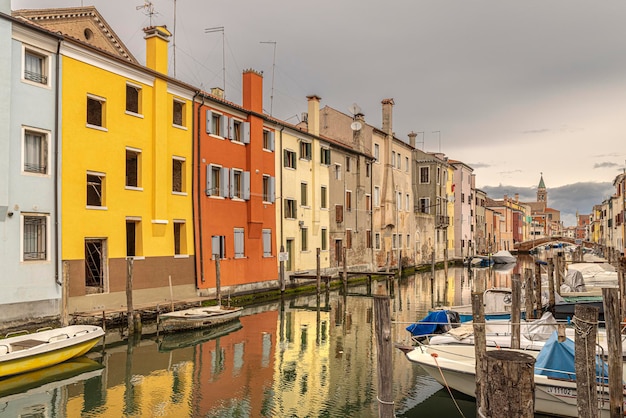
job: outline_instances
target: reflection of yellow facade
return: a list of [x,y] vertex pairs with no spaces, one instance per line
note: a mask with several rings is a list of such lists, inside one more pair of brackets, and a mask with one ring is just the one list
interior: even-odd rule
[[329,378],[332,373],[329,365],[331,316],[329,312],[318,312],[307,310],[292,310],[285,312],[284,330],[278,330],[277,335],[284,335],[284,341],[279,342],[281,349],[276,350],[275,358],[274,393],[275,411],[281,416],[313,416],[325,408],[325,403],[330,395],[329,389]]
[[[128,417],[189,417],[194,387],[193,382],[193,363],[186,361],[174,364],[168,369],[158,369],[148,374],[127,376],[128,381],[119,383],[111,387],[104,386],[102,403],[92,412],[93,416]],[[89,411],[85,406],[85,400],[81,392],[81,396],[69,396],[63,416],[72,417],[78,417]],[[109,370],[104,373],[109,375],[115,371]]]

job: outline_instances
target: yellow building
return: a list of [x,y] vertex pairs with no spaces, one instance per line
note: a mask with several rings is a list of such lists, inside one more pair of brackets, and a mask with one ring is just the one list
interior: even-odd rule
[[287,254],[288,258],[284,265],[286,274],[291,275],[298,273],[315,273],[317,268],[317,248],[320,248],[320,268],[327,269],[330,265],[329,242],[329,198],[328,194],[329,178],[329,163],[324,160],[323,150],[329,150],[329,145],[317,136],[309,134],[289,125],[283,125],[277,129],[277,148],[281,154],[276,159],[276,230],[277,248]]
[[195,296],[192,202],[192,88],[167,76],[169,32],[163,27],[145,28],[147,68],[139,65],[94,7],[77,8],[31,11],[31,20],[66,34],[60,51],[62,59],[61,168],[61,214],[63,277],[67,286],[65,302],[68,312],[112,309],[126,306],[127,274],[132,271],[135,304],[163,302],[170,299],[170,282],[175,297]]
[[[454,227],[455,223],[454,210],[454,206],[455,204],[453,199],[448,199],[447,208],[447,213],[449,217],[449,224],[447,230],[447,248],[446,246],[448,252],[447,257],[448,260],[452,259],[456,257],[455,250],[455,240]],[[450,196],[454,196],[453,183],[454,185],[454,174],[455,170],[453,166],[449,165],[448,164],[447,169],[446,195]]]

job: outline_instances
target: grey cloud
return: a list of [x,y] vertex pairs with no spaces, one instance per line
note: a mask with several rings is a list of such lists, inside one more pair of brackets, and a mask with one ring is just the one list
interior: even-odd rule
[[603,163],[598,163],[594,164],[593,168],[610,168],[617,167],[618,165],[618,164],[610,162],[601,162]]
[[523,134],[536,134],[545,133],[550,131],[550,129],[545,128],[543,129],[538,129],[522,131]]

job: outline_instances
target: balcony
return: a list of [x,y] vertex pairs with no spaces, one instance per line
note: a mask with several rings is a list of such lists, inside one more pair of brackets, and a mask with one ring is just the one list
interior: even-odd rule
[[435,228],[440,229],[445,229],[449,226],[450,222],[450,217],[448,216],[439,215],[435,215]]

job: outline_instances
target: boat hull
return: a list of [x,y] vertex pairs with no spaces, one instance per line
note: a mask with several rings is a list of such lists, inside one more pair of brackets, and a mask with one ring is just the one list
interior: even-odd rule
[[197,329],[214,327],[237,319],[241,316],[242,308],[204,307],[206,308],[195,308],[163,314],[159,318],[159,328],[163,333]]
[[28,372],[52,366],[83,355],[93,348],[104,334],[103,328],[92,326],[72,326],[68,327],[0,340],[0,378]]

